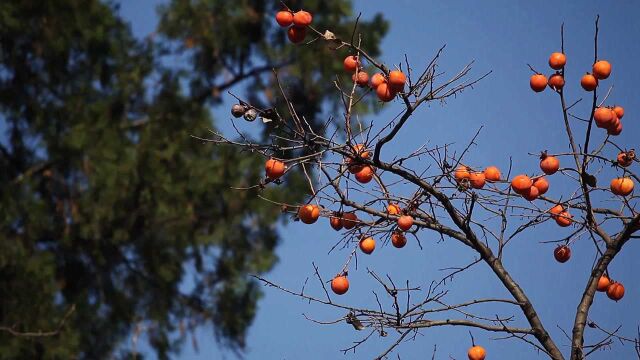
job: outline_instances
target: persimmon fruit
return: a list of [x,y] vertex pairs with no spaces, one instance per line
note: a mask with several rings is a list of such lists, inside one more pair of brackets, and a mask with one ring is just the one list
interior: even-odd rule
[[388,84],[393,91],[402,91],[404,87],[406,82],[406,78],[405,74],[401,71],[397,70],[392,70],[389,74]]
[[345,229],[349,230],[353,228],[357,223],[358,219],[356,214],[352,212],[347,212],[342,215],[342,224]]
[[349,282],[346,276],[342,275],[333,278],[331,282],[331,288],[334,293],[338,295],[342,295],[346,293],[348,291],[349,287]]
[[350,72],[355,72],[359,66],[359,61],[357,56],[353,55],[349,55],[344,59],[343,63],[345,71]]
[[408,215],[404,215],[399,217],[397,222],[398,226],[401,230],[405,231],[409,230],[412,226],[414,221],[413,217],[412,217]]
[[320,208],[316,205],[311,204],[307,204],[300,207],[298,212],[298,216],[303,223],[307,224],[311,224],[315,223],[318,219],[320,214]]
[[571,225],[572,221],[572,216],[569,212],[565,211],[559,213],[555,218],[556,223],[560,226],[563,227],[567,227]]
[[594,77],[595,77],[600,80],[605,79],[607,79],[610,75],[612,70],[612,66],[611,65],[608,61],[604,60],[600,60],[593,64],[592,70]]
[[612,282],[607,289],[607,296],[611,299],[617,302],[623,298],[625,293],[625,289],[623,285],[621,283],[617,282]]
[[402,248],[406,245],[407,241],[406,236],[400,232],[394,231],[391,236],[391,241],[393,246],[397,248]]
[[581,85],[584,90],[589,91],[593,91],[597,88],[598,84],[598,80],[594,75],[587,73],[587,74],[583,75],[581,79]]
[[286,27],[290,26],[293,22],[294,15],[289,11],[283,10],[276,13],[276,20],[278,24],[282,27]]
[[611,181],[610,186],[611,191],[616,195],[622,196],[626,196],[632,193],[634,188],[634,183],[632,179],[628,177],[619,177],[621,178],[616,178]]
[[547,175],[552,175],[558,171],[560,166],[560,162],[559,161],[555,156],[551,156],[544,154],[541,157],[540,166],[541,170]]
[[484,171],[484,175],[486,180],[490,182],[499,181],[501,180],[501,173],[499,169],[495,166],[488,166]]
[[388,102],[394,99],[396,95],[396,92],[392,90],[390,86],[385,82],[386,83],[382,83],[376,87],[376,93],[379,99],[384,102]]
[[511,186],[514,191],[519,194],[523,194],[528,191],[533,184],[533,182],[530,177],[529,177],[525,175],[518,175],[513,178],[511,182]]
[[355,172],[355,177],[357,181],[363,184],[369,183],[373,178],[374,176],[374,170],[371,166],[367,165],[364,165],[356,174]]
[[547,77],[541,74],[535,74],[531,76],[530,81],[530,88],[536,92],[542,92],[547,86],[548,82]]
[[559,70],[563,68],[565,66],[566,62],[566,55],[560,52],[555,52],[551,54],[548,62],[550,67],[555,70]]
[[483,347],[478,345],[475,345],[468,349],[468,359],[471,360],[484,360],[486,356],[486,351]]
[[601,275],[598,281],[597,287],[597,291],[600,292],[606,292],[611,283],[610,279],[605,275]]
[[292,43],[297,44],[305,40],[306,34],[306,27],[301,27],[294,25],[287,30],[287,34],[288,38]]
[[541,177],[536,178],[533,183],[533,187],[536,187],[539,193],[539,195],[543,195],[544,194],[548,191],[549,187],[549,183],[547,179],[545,177],[541,176]]
[[552,75],[551,75],[548,81],[548,86],[553,89],[556,90],[560,90],[564,87],[565,83],[564,77],[561,74],[557,73]]
[[558,262],[563,263],[567,262],[570,258],[571,256],[571,252],[570,248],[566,245],[562,245],[557,247],[554,251],[554,257]]
[[374,239],[371,237],[367,236],[363,236],[359,243],[359,247],[363,253],[367,254],[371,254],[374,251],[376,243]]
[[299,27],[305,27],[309,26],[312,22],[313,17],[312,16],[309,12],[302,10],[299,11],[293,14],[293,24]]
[[485,176],[483,172],[473,172],[469,174],[469,182],[471,186],[472,187],[476,189],[482,189],[484,186],[486,182]]
[[267,178],[274,180],[279,178],[284,174],[286,170],[286,166],[284,162],[274,159],[268,159],[265,164],[265,170]]

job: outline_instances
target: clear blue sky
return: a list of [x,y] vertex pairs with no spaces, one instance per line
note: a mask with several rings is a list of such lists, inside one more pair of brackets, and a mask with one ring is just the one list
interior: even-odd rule
[[[363,0],[355,2],[356,11],[367,17],[381,11],[392,25],[383,43],[383,61],[398,64],[406,53],[415,68],[420,69],[443,43],[447,45],[441,68],[451,74],[474,58],[476,75],[491,70],[493,75],[444,106],[435,104],[418,112],[389,149],[394,153],[406,153],[428,140],[440,144],[455,141],[460,149],[482,124],[484,129],[468,161],[479,166],[494,164],[506,169],[510,154],[514,155],[514,172],[534,172],[537,165],[536,158],[525,154],[547,149],[553,152],[568,151],[566,136],[562,130],[560,109],[556,96],[550,92],[535,95],[528,87],[528,62],[547,73],[546,59],[551,52],[559,50],[559,26],[565,22],[565,45],[568,56],[568,97],[573,100],[586,94],[578,88],[578,78],[592,64],[593,24],[596,13],[601,15],[600,55],[613,63],[613,74],[606,84],[615,85],[610,102],[625,105],[624,132],[618,139],[625,147],[636,147],[640,128],[637,117],[640,107],[635,86],[640,83],[640,71],[637,67],[640,2],[634,1],[438,1],[385,1]],[[517,239],[506,251],[505,264],[531,298],[547,328],[566,354],[569,345],[558,326],[570,333],[576,306],[593,262],[593,245],[586,240],[575,244],[571,261],[561,265],[552,260],[553,246],[539,242],[566,236],[570,231],[547,223]],[[345,357],[338,351],[367,334],[355,332],[348,324],[322,326],[304,320],[302,312],[320,320],[332,320],[343,315],[325,307],[312,305],[267,287],[266,296],[260,301],[258,315],[249,333],[247,359],[337,359]],[[412,241],[402,251],[388,246],[377,249],[372,256],[360,257],[359,270],[349,273],[353,289],[339,300],[355,306],[376,306],[370,289],[381,291],[366,274],[366,266],[382,274],[387,273],[400,282],[409,279],[412,284],[423,285],[441,277],[440,268],[467,264],[475,255],[451,239],[439,244],[433,233],[421,233],[423,251]],[[277,251],[281,261],[266,277],[287,287],[299,290],[306,277],[311,277],[308,290],[320,296],[321,290],[312,277],[312,260],[318,264],[325,277],[331,276],[346,257],[346,251],[326,255],[339,236],[322,220],[312,228],[296,222],[282,227],[283,242]],[[636,255],[640,249],[637,241],[633,241],[609,268],[614,276],[626,285],[627,295],[617,304],[598,293],[590,317],[611,330],[621,324],[623,333],[633,336],[640,320],[638,303],[640,288]],[[469,340],[466,328],[440,328],[422,331],[422,336],[401,346],[397,351],[402,359],[431,358],[432,347],[437,344],[437,359],[465,359]],[[490,295],[507,296],[495,277],[482,265],[458,277],[451,286],[448,301],[455,302]],[[473,330],[474,338],[488,350],[488,359],[522,358],[526,359],[544,358],[517,340],[491,341],[495,335]],[[130,21],[136,34],[141,37],[153,32],[157,18],[154,10],[159,1],[122,0],[122,15]],[[187,342],[180,359],[206,359],[235,358],[232,354],[220,352],[209,328],[197,331],[200,348],[196,353]],[[372,359],[397,338],[392,331],[388,338],[373,338],[346,359]],[[631,358],[635,356],[632,346],[615,343],[612,351],[596,353],[592,359]],[[400,104],[391,104],[381,114],[366,119],[384,123],[400,109]],[[223,128],[229,117],[227,107],[214,110],[218,125]],[[551,195],[557,197],[568,189],[552,180]],[[583,101],[583,114],[589,101]]]

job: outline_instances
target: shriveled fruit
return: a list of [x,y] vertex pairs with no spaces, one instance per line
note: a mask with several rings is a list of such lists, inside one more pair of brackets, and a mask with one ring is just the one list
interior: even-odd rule
[[495,166],[488,166],[484,171],[485,179],[490,182],[496,181],[500,181],[501,179],[501,173],[499,169]]
[[244,115],[247,110],[246,107],[241,104],[234,104],[231,109],[231,114],[236,118],[238,118]]
[[605,275],[604,274],[599,278],[597,286],[597,291],[602,292],[606,292],[611,283],[610,279]]
[[561,263],[565,263],[569,260],[571,255],[571,251],[569,247],[565,245],[562,245],[557,247],[554,251],[554,256],[557,261]]
[[615,301],[617,301],[621,300],[624,296],[625,292],[625,288],[624,287],[621,283],[617,282],[612,282],[607,289],[607,296],[611,299]]
[[390,71],[388,83],[390,87],[393,91],[402,91],[404,87],[406,82],[406,78],[405,74],[401,71],[397,70],[392,70],[394,71]]
[[356,214],[352,212],[348,212],[343,214],[342,219],[342,224],[345,229],[349,230],[353,228],[357,223],[358,219]]
[[276,20],[278,24],[282,27],[286,27],[290,26],[293,22],[294,15],[289,11],[284,10],[276,13]]
[[265,164],[265,170],[267,178],[274,180],[279,178],[285,173],[286,167],[285,163],[281,161],[274,159],[268,159]]
[[306,27],[302,27],[294,25],[287,30],[287,34],[288,38],[292,43],[296,44],[301,42],[305,40],[306,34]]
[[471,360],[484,360],[486,356],[486,352],[484,348],[483,347],[478,345],[475,345],[469,349],[468,352],[468,359]]
[[609,127],[612,123],[614,119],[614,114],[611,109],[604,107],[598,107],[594,113],[594,120],[597,127],[605,129]]
[[632,151],[625,152],[625,151],[620,152],[617,156],[617,164],[622,167],[626,167],[630,166],[635,158],[635,153],[632,149]]
[[598,84],[598,81],[596,77],[591,74],[586,74],[582,76],[581,81],[581,85],[584,90],[589,91],[593,91],[597,88]]
[[468,167],[463,165],[460,165],[455,171],[454,175],[455,179],[459,182],[463,181],[464,179],[468,179],[470,176],[470,172]]
[[371,78],[371,87],[375,89],[376,88],[381,84],[386,82],[386,79],[382,73],[375,73]]
[[525,175],[518,175],[513,178],[511,182],[511,186],[514,191],[519,194],[523,194],[528,191],[533,184],[533,182],[530,177],[529,177]]
[[548,82],[546,76],[545,76],[541,74],[535,74],[531,76],[530,81],[530,88],[536,92],[542,92],[547,86]]
[[533,187],[536,187],[539,193],[539,195],[543,195],[544,194],[548,191],[549,187],[549,183],[545,177],[539,177],[535,179],[533,183]]
[[608,61],[604,60],[599,60],[594,64],[592,68],[593,74],[597,79],[606,79],[610,76],[612,69],[611,65]]
[[622,119],[624,115],[624,108],[620,106],[614,106],[613,111],[615,112],[619,119]]
[[401,213],[401,209],[399,205],[394,203],[392,203],[387,206],[387,213],[390,215],[398,215]]
[[303,223],[308,224],[312,224],[316,222],[320,214],[320,210],[318,205],[307,204],[300,207],[298,212],[298,216]]
[[522,193],[523,198],[524,198],[529,201],[532,201],[538,198],[540,194],[538,188],[534,186],[531,186],[527,191]]
[[369,80],[369,76],[366,72],[362,71],[357,72],[359,73],[352,75],[352,79],[358,86],[363,87],[368,85]]
[[469,174],[469,182],[471,186],[472,187],[476,189],[480,189],[484,187],[486,180],[485,182],[485,177],[484,173],[480,172],[473,172]]
[[396,94],[388,85],[386,82],[381,84],[376,87],[376,93],[379,99],[384,102],[388,102],[394,99]]
[[247,121],[251,122],[255,120],[258,116],[258,114],[257,110],[251,108],[247,110],[246,111],[243,115],[243,118]]
[[371,166],[367,165],[366,165],[361,168],[361,170],[354,174],[357,181],[364,184],[368,183],[373,179],[374,175],[374,170]]
[[398,226],[401,230],[405,231],[409,230],[412,226],[414,221],[412,217],[408,215],[404,215],[399,217],[397,222]]
[[557,215],[555,219],[557,224],[562,227],[567,227],[571,225],[572,221],[572,216],[569,212],[565,211],[564,211]]
[[547,175],[551,175],[555,173],[559,170],[560,165],[559,161],[556,157],[543,154],[541,157],[540,166],[541,170]]
[[312,22],[313,17],[312,16],[309,12],[302,10],[299,11],[293,14],[293,24],[300,27],[304,27],[309,26]]
[[549,65],[552,69],[556,70],[560,70],[561,69],[565,66],[566,62],[566,55],[560,52],[555,52],[550,55],[549,61]]
[[342,220],[340,216],[336,215],[337,216],[331,216],[330,219],[330,225],[334,230],[338,231],[342,229],[343,227],[343,225]]
[[406,236],[403,234],[399,232],[393,232],[391,236],[391,241],[393,246],[397,248],[402,248],[406,245],[407,241]]
[[626,196],[632,193],[634,188],[634,183],[632,179],[628,177],[622,177],[620,178],[616,178],[611,181],[610,186],[611,191],[616,195],[622,196]]
[[362,252],[366,254],[370,254],[374,251],[375,247],[375,240],[371,237],[363,236],[359,243],[359,246]]
[[350,72],[355,72],[359,66],[359,61],[357,56],[353,55],[349,55],[344,59],[343,63],[345,71]]
[[557,73],[552,75],[551,75],[548,81],[548,86],[553,89],[556,90],[560,90],[564,87],[565,83],[564,77],[561,74]]
[[349,282],[346,276],[337,276],[332,279],[331,284],[331,288],[334,293],[338,295],[342,295],[346,293],[348,291],[349,287]]

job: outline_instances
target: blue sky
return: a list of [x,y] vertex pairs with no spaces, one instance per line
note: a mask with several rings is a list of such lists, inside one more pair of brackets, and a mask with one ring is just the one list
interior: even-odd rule
[[[382,60],[389,64],[401,62],[406,54],[416,70],[430,60],[437,49],[447,43],[440,70],[452,74],[471,60],[475,60],[473,75],[479,75],[491,70],[491,76],[446,104],[433,104],[418,111],[387,151],[394,154],[407,153],[428,140],[433,144],[456,143],[460,150],[480,126],[485,126],[467,161],[478,166],[496,165],[506,170],[511,154],[514,158],[513,171],[533,173],[537,167],[537,157],[526,155],[545,149],[555,152],[568,151],[568,142],[561,126],[561,113],[557,97],[550,91],[535,95],[528,87],[529,64],[550,74],[546,63],[549,53],[559,50],[559,27],[565,22],[565,47],[567,55],[567,90],[569,101],[586,97],[578,108],[584,115],[590,102],[578,85],[579,76],[590,69],[593,55],[593,24],[596,13],[601,15],[599,54],[613,63],[613,74],[605,84],[614,86],[609,103],[622,104],[626,110],[623,133],[617,140],[625,147],[635,148],[640,131],[637,116],[640,106],[635,85],[640,84],[640,71],[637,66],[640,2],[634,1],[457,1],[391,1],[355,0],[355,9],[367,18],[381,11],[392,25],[383,43]],[[311,323],[303,317],[303,313],[320,320],[332,320],[345,314],[324,307],[313,305],[266,287],[256,320],[249,333],[247,359],[372,359],[397,338],[393,332],[386,338],[375,337],[345,357],[339,350],[366,335],[343,323],[329,326]],[[546,223],[520,237],[505,251],[505,265],[531,298],[547,328],[563,351],[567,354],[568,344],[558,326],[570,332],[576,307],[594,258],[593,245],[585,239],[574,244],[572,258],[567,264],[558,264],[552,259],[553,245],[539,242],[565,236],[571,231]],[[339,300],[359,307],[376,306],[371,290],[381,291],[366,273],[367,267],[402,282],[408,278],[413,285],[426,285],[442,276],[441,268],[463,265],[474,259],[474,254],[451,239],[440,243],[434,233],[420,233],[423,251],[412,241],[402,250],[387,246],[379,248],[369,257],[360,256],[358,269],[350,272],[351,290]],[[313,277],[312,260],[316,263],[325,277],[331,276],[347,257],[347,251],[326,254],[339,238],[323,219],[313,226],[291,223],[281,228],[283,240],[278,250],[280,261],[267,278],[288,288],[300,289],[306,278],[310,278],[307,290],[321,296],[322,291]],[[638,267],[635,255],[640,249],[637,240],[631,242],[609,269],[624,284],[628,293],[622,301],[615,303],[598,293],[590,316],[602,326],[611,329],[623,324],[622,332],[632,337],[640,321]],[[436,359],[465,359],[470,340],[466,328],[438,328],[423,331],[415,340],[402,345],[397,351],[402,359],[430,358],[433,347],[437,345]],[[457,277],[448,289],[450,303],[491,295],[506,297],[506,292],[483,264]],[[526,344],[512,340],[492,341],[496,335],[473,330],[474,339],[488,350],[488,359],[520,358],[526,359],[542,358]],[[142,37],[153,31],[157,20],[155,7],[160,1],[122,0],[121,15],[130,21],[136,35]],[[219,350],[210,328],[201,328],[197,333],[199,352],[186,343],[180,359],[203,359],[234,358],[233,354]],[[615,343],[612,350],[594,354],[592,359],[631,358],[635,356],[632,346]],[[401,109],[401,104],[391,103],[378,115],[368,117],[367,121],[385,123]],[[214,116],[222,129],[229,117],[227,108],[215,108]],[[557,197],[571,188],[552,179],[551,195]],[[607,168],[600,181],[605,182],[614,174]]]

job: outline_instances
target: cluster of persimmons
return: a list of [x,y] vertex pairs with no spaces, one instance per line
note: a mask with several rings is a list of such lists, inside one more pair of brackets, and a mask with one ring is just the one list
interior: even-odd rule
[[[559,155],[549,155],[546,151],[541,153],[539,167],[543,174],[532,176],[520,173],[510,179],[503,179],[500,169],[495,166],[490,166],[481,171],[462,164],[457,167],[453,174],[458,187],[463,191],[470,189],[481,190],[489,183],[509,183],[508,189],[530,202],[537,200],[547,192],[550,186],[549,177],[561,171]],[[343,61],[344,70],[351,75],[355,84],[361,87],[369,87],[374,90],[380,101],[387,102],[393,100],[397,94],[403,92],[408,79],[401,70],[378,72],[371,76],[363,69],[360,57],[356,55],[348,55]],[[548,79],[545,75],[536,72],[530,79],[530,88],[536,92],[542,92],[548,87],[561,94],[565,85],[564,70],[567,59],[563,52],[554,52],[547,61],[554,72]],[[362,162],[371,158],[371,150],[364,144],[349,145],[350,154],[344,157],[343,163],[349,173],[353,174],[356,181],[367,185],[375,176],[375,168]],[[288,27],[287,34],[290,41],[294,43],[303,42],[313,17],[309,12],[302,10],[294,12],[287,9],[276,13],[276,22],[283,27]],[[607,131],[608,135],[616,136],[621,133],[624,110],[621,106],[601,106],[593,109],[592,116],[596,126]],[[397,248],[405,247],[407,240],[405,233],[413,227],[414,221],[408,209],[402,209],[399,204],[391,202],[387,205],[386,213],[398,222],[391,235],[391,244]],[[602,80],[607,79],[611,73],[611,65],[606,59],[594,62],[591,72],[582,76],[580,84],[585,91],[594,91]],[[351,229],[358,225],[359,221],[355,212],[331,212],[328,216],[330,225],[334,230]],[[608,275],[603,275],[598,282],[597,291],[606,292],[609,298],[618,301],[624,296],[624,285],[609,279]],[[574,221],[567,204],[558,203],[547,211],[549,217],[562,227],[569,227]],[[265,164],[266,177],[268,181],[276,181],[286,174],[287,168],[286,162],[271,157]],[[634,183],[630,177],[619,177],[611,180],[610,191],[615,195],[624,197],[633,193]],[[306,224],[314,224],[322,214],[320,206],[313,204],[306,204],[299,207],[297,216],[300,221]],[[349,283],[345,272],[334,277],[331,281],[331,290],[340,296],[349,290]],[[636,158],[635,151],[620,151],[613,164],[625,168],[631,165]],[[359,238],[359,249],[365,254],[372,254],[376,247],[375,238],[365,234]],[[554,251],[554,259],[563,264],[571,258],[571,250],[568,245],[560,245]],[[469,360],[483,360],[486,355],[485,349],[475,345],[468,350]],[[234,116],[241,116],[244,110],[237,108]]]

